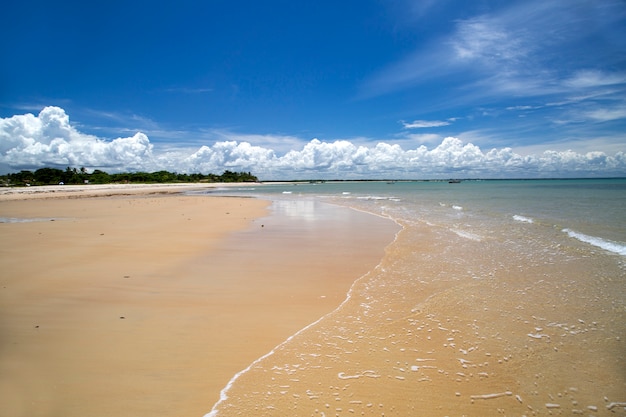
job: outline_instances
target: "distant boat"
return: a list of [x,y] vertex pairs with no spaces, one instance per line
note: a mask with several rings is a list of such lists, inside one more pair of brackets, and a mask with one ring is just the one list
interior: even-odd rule
[[453,184],[461,183],[461,180],[449,180],[448,183]]

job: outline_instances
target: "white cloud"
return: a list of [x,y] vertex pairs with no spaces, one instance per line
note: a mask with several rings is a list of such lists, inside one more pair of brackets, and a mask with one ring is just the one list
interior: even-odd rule
[[405,129],[425,128],[446,126],[451,123],[447,121],[434,121],[420,120],[416,120],[408,123],[403,121],[401,122]]
[[220,173],[224,170],[249,171],[265,171],[270,168],[276,159],[273,150],[251,145],[252,144],[246,142],[226,141],[216,143],[212,146],[203,146],[197,151],[187,157],[171,159],[167,159],[167,165],[171,166],[170,170],[187,172]]
[[138,133],[131,137],[117,139],[110,141],[104,141],[91,135],[83,134],[70,125],[69,116],[60,107],[46,107],[36,116],[30,114],[14,116],[10,118],[0,119],[0,161],[14,168],[21,168],[46,166],[61,167],[74,166],[107,167],[111,169],[137,169],[153,166],[152,145],[146,135]]
[[575,72],[572,77],[564,80],[563,84],[570,87],[577,88],[585,88],[606,86],[624,84],[626,83],[626,74],[620,73],[610,73],[603,71],[586,69]]
[[[475,99],[487,97],[534,96],[546,96],[551,94],[570,93],[581,88],[600,87],[625,83],[625,73],[612,73],[591,69],[599,66],[619,68],[619,46],[609,53],[610,45],[619,45],[624,8],[617,2],[590,2],[583,0],[532,0],[503,3],[503,7],[489,9],[483,8],[484,13],[455,20],[446,35],[417,44],[414,51],[397,61],[389,64],[363,82],[361,97],[377,96],[420,85],[424,85],[453,76],[460,88],[448,87],[455,94],[454,99]],[[572,48],[587,42],[596,42],[592,47],[588,45]],[[575,56],[567,55],[574,49],[581,52]]]
[[500,27],[500,23],[495,19],[484,17],[480,17],[457,23],[457,31],[452,37],[450,41],[453,48],[455,58],[461,61],[471,62],[471,64],[479,63],[490,66],[508,67],[513,64],[519,64],[521,60],[527,56],[527,47],[519,33],[515,33]]
[[[521,16],[533,13],[533,7],[526,9],[515,8],[516,19],[511,18],[512,13],[508,9],[499,13],[485,14],[454,22],[451,32],[426,44],[418,44],[414,52],[396,62],[390,64],[364,82],[362,96],[366,97],[380,95],[436,80],[456,74],[473,77],[481,94],[499,89],[495,82],[509,90],[513,88],[517,90],[522,81],[518,81],[519,72],[530,65],[528,57],[534,50],[533,31],[526,30],[528,26],[520,23],[521,18],[536,27],[537,20]],[[513,86],[507,85],[514,80]],[[532,74],[536,78],[537,72]]]
[[539,109],[543,106],[518,105],[520,106],[510,106],[505,109],[508,110],[513,111],[517,111],[532,110]]
[[626,106],[608,109],[597,109],[587,112],[586,115],[589,118],[594,121],[603,122],[622,119],[626,119]]
[[405,149],[398,144],[380,142],[375,145],[364,144],[358,145],[349,140],[324,141],[313,139],[301,147],[280,153],[270,147],[253,145],[247,141],[225,140],[190,151],[186,148],[158,150],[143,133],[109,141],[81,133],[70,124],[69,118],[63,109],[56,107],[46,107],[37,116],[29,114],[0,119],[0,166],[9,166],[12,170],[35,169],[46,166],[99,168],[111,172],[140,170],[153,171],[164,169],[180,172],[220,173],[225,170],[250,171],[262,179],[361,178],[429,178],[470,177],[500,178],[523,177],[622,176],[626,175],[626,154],[621,146],[613,156],[594,150],[583,153],[566,150],[551,150],[533,154],[521,155],[510,148],[492,149],[486,152],[476,145],[450,136],[429,147],[423,144],[411,149]]

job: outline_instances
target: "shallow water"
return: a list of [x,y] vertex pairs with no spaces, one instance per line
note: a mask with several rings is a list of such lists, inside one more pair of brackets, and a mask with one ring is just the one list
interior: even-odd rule
[[549,181],[490,181],[450,184],[442,182],[338,183],[269,186],[240,191],[288,201],[320,200],[390,217],[404,227],[387,251],[379,266],[354,284],[349,297],[337,310],[297,334],[239,377],[225,393],[228,398],[216,405],[211,415],[295,415],[309,416],[354,415],[495,415],[626,415],[626,258],[623,253],[626,246],[626,180],[553,180]]

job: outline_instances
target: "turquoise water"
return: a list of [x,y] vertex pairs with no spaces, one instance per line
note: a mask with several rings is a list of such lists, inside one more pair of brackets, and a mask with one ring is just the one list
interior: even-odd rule
[[626,255],[626,179],[584,179],[580,180],[517,180],[465,181],[455,185],[444,182],[343,182],[280,184],[224,190],[230,194],[251,195],[273,199],[290,200],[315,199],[348,206],[389,217],[402,222],[423,222],[449,228],[469,237],[485,236],[499,231],[514,238],[520,227],[526,227],[525,233],[529,231],[529,226],[534,225],[537,232],[543,227],[562,231],[562,238],[576,239],[586,244],[614,254]]

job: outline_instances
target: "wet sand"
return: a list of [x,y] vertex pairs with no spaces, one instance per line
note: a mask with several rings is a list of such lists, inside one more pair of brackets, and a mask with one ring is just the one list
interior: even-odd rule
[[275,350],[271,356],[254,364],[227,392],[228,398],[217,406],[211,415],[226,416],[249,415],[262,416],[504,416],[626,416],[626,379],[625,354],[626,322],[624,269],[613,255],[586,256],[579,247],[555,247],[544,255],[550,260],[528,259],[502,245],[489,245],[490,253],[485,255],[485,243],[462,238],[451,232],[420,224],[410,224],[386,250],[386,255],[379,267],[355,283],[349,300],[337,310]]
[[327,206],[277,207],[275,215],[267,217],[268,202],[252,199],[176,195],[171,187],[165,195],[117,195],[109,189],[96,198],[70,198],[86,194],[70,194],[61,198],[9,199],[0,200],[0,217],[37,218],[41,221],[0,224],[0,363],[0,400],[4,415],[19,416],[48,415],[78,416],[201,415],[209,411],[232,376],[303,327],[338,307],[355,279],[372,269],[381,260],[384,246],[392,240],[398,228],[389,221],[354,211]]

